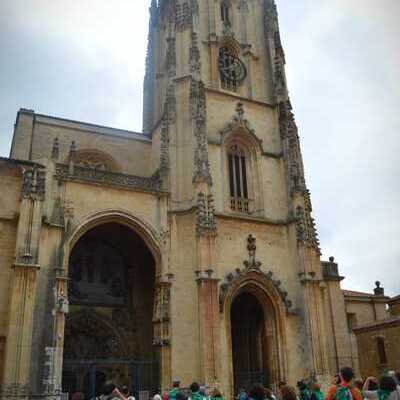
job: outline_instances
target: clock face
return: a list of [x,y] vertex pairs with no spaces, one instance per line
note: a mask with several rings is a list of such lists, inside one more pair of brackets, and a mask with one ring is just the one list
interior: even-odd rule
[[231,54],[227,51],[225,49],[221,49],[220,53],[219,62],[219,70],[223,79],[236,84],[241,83],[245,79],[247,75],[247,71],[245,66],[243,62],[237,57]]

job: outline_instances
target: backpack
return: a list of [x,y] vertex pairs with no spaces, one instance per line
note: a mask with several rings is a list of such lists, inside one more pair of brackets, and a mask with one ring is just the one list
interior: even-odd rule
[[353,400],[353,396],[351,391],[349,387],[338,386],[336,392],[334,399],[335,400]]

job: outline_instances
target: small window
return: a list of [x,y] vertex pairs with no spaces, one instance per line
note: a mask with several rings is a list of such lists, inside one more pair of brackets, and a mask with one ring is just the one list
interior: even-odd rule
[[379,360],[379,364],[382,365],[386,365],[387,363],[387,358],[385,346],[385,342],[383,337],[378,337],[377,340],[377,348]]
[[249,202],[248,184],[247,173],[247,164],[245,152],[236,144],[231,146],[228,153],[228,163],[229,179],[230,199],[231,209],[234,211],[250,213]]
[[221,14],[221,19],[224,25],[230,26],[229,8],[229,6],[224,0],[221,4],[220,8]]

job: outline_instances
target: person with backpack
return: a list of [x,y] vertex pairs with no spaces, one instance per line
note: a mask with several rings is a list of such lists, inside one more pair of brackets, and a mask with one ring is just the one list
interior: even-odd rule
[[190,386],[190,390],[191,392],[189,398],[191,400],[203,400],[203,396],[200,393],[200,387],[198,383],[197,382],[193,382]]
[[309,388],[306,383],[302,380],[296,383],[299,391],[299,396],[300,400],[311,400],[311,392]]
[[222,395],[221,393],[218,389],[214,389],[211,395],[211,400],[224,400]]
[[363,397],[364,395],[364,400],[378,400],[378,392],[379,386],[378,382],[376,378],[371,376],[366,379],[363,386],[362,391]]
[[378,399],[381,400],[400,400],[400,390],[398,390],[395,379],[393,377],[389,376],[386,375],[381,378],[379,386],[378,395]]
[[246,390],[246,388],[242,387],[241,387],[238,394],[236,398],[238,400],[247,400],[248,398],[248,394]]
[[362,400],[362,396],[359,390],[351,385],[354,376],[352,368],[348,367],[344,367],[340,370],[339,379],[340,380],[337,384],[330,386],[327,392],[325,400]]
[[324,395],[322,391],[321,390],[321,385],[318,383],[315,382],[311,384],[311,400],[324,400]]
[[174,380],[173,382],[173,386],[172,390],[168,393],[168,399],[171,400],[176,400],[176,396],[177,394],[180,390],[180,381],[178,380]]

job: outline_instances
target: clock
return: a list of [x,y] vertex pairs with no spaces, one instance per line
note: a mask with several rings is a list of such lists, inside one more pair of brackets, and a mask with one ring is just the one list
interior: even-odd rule
[[230,83],[237,84],[243,82],[247,75],[247,71],[245,66],[243,62],[239,58],[232,54],[226,49],[221,49],[219,59],[219,70],[221,75],[221,79]]

